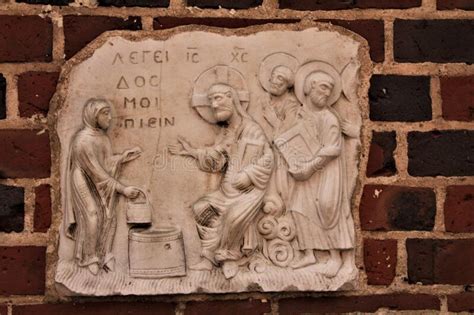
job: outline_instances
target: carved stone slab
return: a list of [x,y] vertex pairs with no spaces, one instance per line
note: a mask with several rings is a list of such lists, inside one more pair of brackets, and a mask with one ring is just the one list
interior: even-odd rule
[[277,26],[264,26],[234,31],[205,28],[183,28],[166,32],[142,33],[114,32],[102,36],[65,65],[49,119],[53,135],[61,217],[55,281],[61,292],[68,295],[144,295],[207,292],[211,293],[253,291],[329,291],[353,289],[357,275],[354,256],[357,243],[351,209],[351,198],[358,172],[358,151],[361,122],[360,108],[366,100],[359,96],[366,94],[368,61],[366,43],[345,30],[325,25],[299,26],[290,30]]

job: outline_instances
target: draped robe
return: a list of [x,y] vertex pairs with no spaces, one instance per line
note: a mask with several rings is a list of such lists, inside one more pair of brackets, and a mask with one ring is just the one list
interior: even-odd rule
[[111,251],[116,228],[116,216],[115,209],[117,198],[117,186],[121,184],[116,180],[120,169],[121,155],[113,155],[110,141],[104,130],[95,127],[94,116],[85,118],[85,127],[75,134],[70,149],[66,182],[65,217],[65,223],[66,235],[75,240],[74,256],[79,266],[86,266],[96,263],[101,267],[113,258]]
[[[209,172],[225,171],[219,189],[200,198],[192,207],[196,217],[198,233],[201,239],[202,247],[201,255],[216,264],[226,260],[239,260],[244,254],[248,255],[258,247],[257,233],[254,221],[261,208],[263,199],[273,166],[273,154],[264,132],[258,124],[251,120],[244,117],[240,126],[234,130],[225,130],[220,140],[212,147],[198,150],[197,159],[198,166],[201,170]],[[245,172],[251,181],[251,189],[247,191],[239,190],[232,185],[236,176],[240,171]],[[252,154],[251,159],[247,162],[244,154]]]
[[354,225],[350,209],[350,202],[346,187],[346,176],[343,138],[337,117],[330,109],[326,108],[318,112],[303,109],[301,116],[310,127],[311,136],[319,140],[321,147],[316,156],[323,160],[323,169],[315,171],[309,179],[302,181],[295,181],[287,208],[292,212],[296,227],[298,249],[302,250],[309,249],[325,250],[334,249],[349,249],[354,248]]

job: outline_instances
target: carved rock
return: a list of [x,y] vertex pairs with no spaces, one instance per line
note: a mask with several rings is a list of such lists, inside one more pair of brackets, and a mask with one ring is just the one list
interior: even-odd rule
[[66,64],[49,118],[54,135],[53,149],[58,166],[62,222],[58,229],[60,242],[55,280],[62,293],[68,295],[146,295],[203,292],[279,291],[290,290],[330,291],[354,288],[357,272],[354,260],[356,242],[351,210],[351,198],[358,172],[358,151],[361,120],[359,105],[367,100],[359,98],[367,89],[369,67],[367,45],[348,32],[321,25],[314,27],[298,25],[292,31],[279,26],[262,26],[238,31],[185,28],[157,33],[134,33],[120,32],[103,35]]

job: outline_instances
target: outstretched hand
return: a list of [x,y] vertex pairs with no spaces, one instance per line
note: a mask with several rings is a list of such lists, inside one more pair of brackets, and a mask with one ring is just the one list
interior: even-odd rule
[[194,156],[195,149],[184,137],[180,136],[178,136],[177,140],[179,140],[177,144],[168,145],[168,150],[171,154],[175,155],[190,156]]
[[141,155],[142,151],[139,147],[136,147],[125,151],[122,155],[122,163],[125,163],[133,160],[137,158]]

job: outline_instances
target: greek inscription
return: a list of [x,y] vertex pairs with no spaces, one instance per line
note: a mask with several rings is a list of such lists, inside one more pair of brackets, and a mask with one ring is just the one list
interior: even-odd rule
[[187,47],[186,61],[188,62],[195,63],[199,63],[200,61],[198,52],[196,47]]
[[159,77],[156,75],[152,75],[147,77],[145,76],[140,76],[140,75],[133,78],[126,79],[125,76],[121,76],[116,86],[117,89],[129,89],[131,85],[133,87],[142,88],[147,86],[154,87],[159,87],[160,83]]
[[231,52],[231,62],[242,63],[247,63],[248,61],[248,54],[249,53],[245,52],[245,49],[240,47],[236,47],[235,46],[234,51]]
[[154,50],[156,51],[148,50],[143,50],[141,51],[132,51],[123,57],[120,53],[116,53],[112,61],[112,65],[119,64],[129,64],[134,65],[143,64],[151,62],[158,63],[169,62],[169,52],[166,50]]

